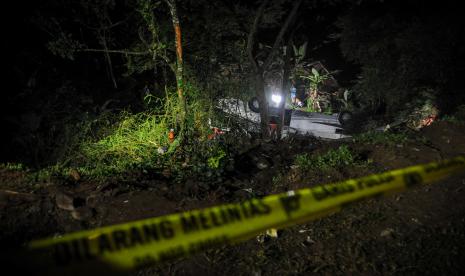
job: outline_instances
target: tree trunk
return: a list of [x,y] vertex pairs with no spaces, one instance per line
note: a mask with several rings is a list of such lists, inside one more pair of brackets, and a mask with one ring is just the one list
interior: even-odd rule
[[176,5],[175,0],[166,0],[170,10],[175,36],[176,58],[177,58],[176,67],[176,76],[177,92],[181,110],[180,119],[181,128],[181,132],[183,131],[184,127],[185,116],[187,112],[186,107],[186,102],[183,89],[184,88],[183,81],[183,65],[182,50],[181,31],[180,22],[178,17]]
[[259,102],[260,110],[260,117],[261,135],[265,138],[269,136],[268,115],[268,105],[264,89],[265,85],[264,84],[263,71],[258,64],[254,56],[253,51],[254,46],[255,42],[255,37],[258,29],[258,25],[267,5],[270,0],[264,0],[261,4],[258,10],[248,37],[247,46],[247,52],[249,60],[251,63],[253,68],[255,80],[255,92]]
[[101,45],[103,46],[104,54],[107,65],[108,74],[110,79],[111,79],[113,86],[115,89],[118,88],[116,80],[114,75],[111,57],[108,50],[108,46],[106,40],[105,34],[102,35],[99,33]]
[[291,50],[291,44],[293,33],[288,41],[284,55],[283,75],[282,82],[281,92],[281,96],[282,100],[280,104],[279,109],[280,116],[278,124],[277,137],[279,141],[282,137],[282,131],[284,127],[285,112],[285,108],[286,100],[290,90],[290,85],[289,81],[290,73],[290,64],[291,58],[290,60]]
[[[281,28],[275,40],[271,50],[263,65],[259,66],[253,54],[253,48],[255,41],[255,37],[258,29],[258,25],[264,13],[266,7],[269,1],[268,0],[264,0],[260,6],[255,18],[250,32],[248,37],[247,48],[248,56],[254,70],[256,85],[256,93],[260,106],[261,130],[263,137],[269,137],[269,130],[268,105],[264,89],[265,85],[264,83],[263,74],[271,64],[273,60],[275,52],[277,51],[281,43],[285,33],[295,18],[298,10],[302,2],[302,0],[295,1],[292,9]],[[277,135],[280,135],[279,131]]]
[[263,66],[264,71],[266,71],[271,64],[273,60],[275,52],[277,51],[281,43],[285,33],[291,24],[292,23],[293,23],[295,18],[297,14],[297,12],[302,2],[302,0],[298,0],[294,2],[294,5],[292,9],[281,28],[279,33],[275,40],[269,55],[268,56]]
[[263,73],[260,69],[259,71],[255,73],[255,75],[256,95],[259,103],[260,111],[260,126],[262,137],[265,138],[269,137],[270,134],[269,127],[268,102],[267,101],[265,93],[265,85],[264,80]]

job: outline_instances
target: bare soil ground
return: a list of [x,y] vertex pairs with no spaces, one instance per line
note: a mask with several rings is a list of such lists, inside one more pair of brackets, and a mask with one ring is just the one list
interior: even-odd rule
[[[284,142],[259,144],[237,158],[240,165],[220,184],[202,183],[191,181],[180,184],[175,184],[145,176],[99,183],[83,180],[59,180],[40,183],[28,181],[26,173],[1,169],[0,174],[0,241],[3,249],[21,245],[31,240],[57,234],[119,223],[228,202],[237,202],[248,198],[327,183],[465,154],[465,125],[437,122],[417,133],[417,138],[402,145],[372,145],[347,142],[324,142],[311,139],[288,140]],[[278,231],[278,238],[267,238],[263,241],[252,240],[233,246],[226,246],[157,267],[152,267],[133,273],[139,275],[254,275],[325,274],[332,275],[361,274],[369,275],[390,274],[419,274],[464,275],[465,268],[465,173],[429,186],[418,187],[401,194],[368,200],[353,205],[336,214],[318,220]],[[291,167],[295,154],[305,152],[321,152],[337,147],[345,143],[368,164],[304,176]],[[252,166],[258,162],[267,163],[266,169],[259,169]]]

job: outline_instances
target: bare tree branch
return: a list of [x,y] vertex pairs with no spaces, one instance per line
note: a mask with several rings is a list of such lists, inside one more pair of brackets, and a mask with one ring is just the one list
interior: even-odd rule
[[187,112],[187,108],[186,101],[184,94],[183,64],[183,60],[182,53],[183,55],[182,46],[180,21],[178,16],[176,4],[176,0],[165,0],[165,1],[169,7],[173,26],[175,35],[176,60],[176,74],[175,72],[177,83],[177,87],[178,97],[180,101],[181,107],[180,122],[181,120],[181,135],[183,135],[184,130],[185,116]]
[[284,35],[289,27],[289,26],[294,19],[297,13],[297,11],[300,6],[303,0],[299,0],[295,2],[292,10],[286,19],[286,20],[282,26],[278,35],[272,47],[271,51],[266,60],[263,66],[264,71],[268,68],[272,61],[275,53],[282,41]]
[[255,17],[254,22],[251,29],[249,33],[247,45],[247,51],[250,62],[251,62],[255,72],[259,71],[259,67],[255,58],[253,55],[253,51],[254,39],[256,35],[258,29],[258,25],[264,13],[265,8],[270,0],[264,0],[261,4],[257,13]]
[[75,51],[80,52],[88,52],[113,53],[131,55],[147,55],[151,53],[148,51],[137,52],[124,50],[113,50],[107,49],[109,50],[101,49],[91,49],[88,48],[84,49],[78,49]]
[[[132,55],[149,55],[152,53],[149,51],[144,51],[138,52],[123,50],[115,50],[95,49],[78,49],[77,52],[84,52],[109,53],[119,54]],[[173,72],[174,73],[176,73],[176,69],[175,65],[171,62],[170,63],[169,59],[164,55],[159,54],[158,57],[162,58]]]

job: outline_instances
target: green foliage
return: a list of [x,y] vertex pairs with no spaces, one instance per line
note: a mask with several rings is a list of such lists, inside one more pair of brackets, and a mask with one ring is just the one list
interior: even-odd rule
[[443,115],[442,117],[441,115],[440,121],[449,122],[455,124],[464,124],[465,122],[463,118],[460,118],[454,115]]
[[155,10],[159,9],[161,2],[162,1],[138,0],[135,6],[135,10],[138,15],[140,20],[137,25],[139,26],[138,31],[139,40],[133,40],[129,50],[133,52],[147,53],[144,55],[124,55],[127,70],[126,75],[139,74],[151,70],[156,70],[157,66],[165,65],[172,66],[166,53],[168,41],[172,41],[166,31],[167,25],[163,25],[155,16]]
[[311,69],[311,74],[305,75],[301,75],[300,77],[304,79],[306,79],[310,81],[310,83],[309,85],[311,90],[314,91],[318,90],[319,86],[326,80],[327,80],[329,76],[326,74],[321,74],[314,68]]
[[[357,84],[353,87],[354,95],[364,108],[373,111],[383,112],[389,115],[394,115],[404,108],[401,103],[409,102],[417,97],[420,91],[415,89],[421,87],[430,87],[444,94],[450,99],[464,99],[460,92],[464,84],[459,81],[463,75],[463,69],[464,52],[458,49],[461,44],[457,39],[463,42],[464,32],[461,16],[457,14],[446,12],[449,8],[439,9],[434,14],[427,11],[435,8],[429,4],[419,10],[416,1],[405,3],[390,1],[376,4],[367,2],[354,6],[349,13],[340,19],[338,24],[341,29],[341,48],[343,53],[348,59],[361,65],[361,72]],[[446,101],[444,97],[444,106],[450,107],[458,103],[453,100]],[[402,13],[394,12],[401,9]]]
[[270,188],[272,192],[283,190],[281,189],[286,189],[287,186],[290,180],[288,177],[288,172],[286,171],[282,171],[280,172],[276,172],[276,173],[272,178],[272,184]]
[[449,122],[455,124],[464,124],[465,122],[465,105],[460,105],[453,114],[447,114],[443,115],[440,117],[440,121],[444,121]]
[[[80,146],[74,153],[60,160],[75,157],[61,163],[65,166],[72,165],[86,176],[102,176],[123,173],[133,170],[149,170],[159,172],[168,168],[172,177],[186,177],[190,174],[205,175],[214,175],[221,172],[227,160],[227,147],[219,145],[218,139],[210,141],[206,138],[211,132],[209,124],[213,110],[211,101],[219,96],[238,94],[242,96],[251,89],[244,76],[248,75],[248,67],[237,64],[246,64],[245,42],[248,32],[241,29],[243,22],[237,20],[237,13],[250,12],[237,5],[230,11],[231,6],[218,3],[214,5],[199,5],[199,1],[180,3],[184,10],[202,10],[201,18],[196,17],[197,12],[193,12],[191,17],[182,17],[183,41],[197,41],[186,47],[185,58],[185,76],[193,76],[200,81],[194,85],[186,83],[184,89],[188,111],[186,115],[183,136],[177,135],[173,143],[168,142],[168,130],[173,127],[178,135],[181,111],[177,97],[173,92],[163,98],[163,93],[145,93],[143,103],[147,111],[135,114],[128,112],[116,115],[110,125],[97,128],[101,134],[96,135],[88,120],[83,119],[85,131],[79,136]],[[162,1],[140,0],[121,4],[118,9],[122,14],[113,14],[114,2],[107,9],[102,1],[74,3],[78,19],[73,18],[72,23],[63,18],[58,21],[57,28],[70,29],[80,27],[86,34],[81,36],[90,47],[81,45],[81,50],[92,52],[95,47],[97,51],[114,50],[110,53],[120,53],[127,70],[125,75],[133,75],[149,71],[153,72],[152,79],[156,87],[162,87],[168,84],[173,76],[165,72],[167,66],[172,69],[174,64],[174,45],[172,24],[166,9],[167,5]],[[120,59],[113,59],[114,68],[122,68]],[[105,47],[100,43],[102,38],[108,43]],[[57,29],[50,31],[56,38]],[[57,43],[57,47],[66,45]],[[147,77],[149,73],[138,77]],[[211,41],[219,41],[220,45]]]
[[223,149],[219,149],[217,153],[213,156],[209,158],[208,159],[208,167],[212,169],[218,169],[220,164],[220,161],[226,156],[226,152]]
[[[180,108],[177,94],[173,91],[168,91],[164,100],[148,93],[144,99],[147,110],[135,114],[128,111],[124,111],[118,114],[104,111],[98,116],[85,113],[80,116],[78,121],[67,119],[70,124],[64,123],[64,133],[60,136],[59,145],[53,154],[56,164],[42,169],[32,174],[32,178],[37,181],[46,181],[53,177],[69,178],[71,169],[76,170],[82,177],[101,178],[112,176],[123,176],[129,173],[156,173],[167,172],[168,177],[180,180],[193,176],[201,178],[221,175],[228,154],[227,147],[223,146],[218,139],[207,140],[207,136],[212,133],[208,122],[213,116],[211,103],[194,84],[187,83],[185,87],[189,112],[186,118],[185,137],[178,134],[180,121],[178,116]],[[168,133],[171,128],[175,129],[176,136],[174,142],[169,142]]]
[[308,98],[307,101],[307,105],[305,109],[306,112],[316,112],[319,111],[314,108],[314,100],[310,98]]
[[[172,165],[174,169],[173,171],[176,175],[175,178],[181,180],[190,177],[194,177],[199,180],[213,180],[217,179],[221,176],[228,161],[227,157],[229,153],[224,145],[215,140],[207,140],[203,141],[198,141],[195,144],[189,143],[183,147],[184,155],[184,160],[182,164],[180,162]],[[182,168],[179,168],[179,164],[181,164]]]
[[163,148],[170,149],[173,145],[168,142],[168,132],[170,128],[169,119],[164,116],[159,116],[148,111],[147,113],[131,114],[125,114],[113,133],[95,143],[83,144],[83,152],[89,160],[93,163],[105,166],[109,172],[121,173],[126,170],[136,167],[154,166],[161,156],[157,150],[164,151]]
[[282,184],[284,182],[285,178],[283,174],[279,173],[279,174],[273,176],[272,178],[272,182],[273,186],[277,186]]
[[[96,140],[90,139],[82,143],[81,150],[84,157],[78,169],[83,175],[94,177],[122,174],[132,171],[146,171],[159,172],[168,170],[171,177],[180,180],[193,176],[200,177],[209,177],[221,174],[227,152],[226,148],[216,139],[209,140],[207,137],[211,132],[208,122],[212,115],[212,109],[209,100],[204,98],[200,91],[190,83],[186,83],[185,90],[188,97],[188,112],[185,125],[184,135],[178,135],[180,107],[177,96],[175,92],[169,92],[161,108],[148,110],[144,112],[133,114],[125,112],[120,116],[118,121],[105,136]],[[168,134],[170,129],[175,129],[175,140],[170,142]],[[155,99],[151,96],[146,96],[146,101]],[[160,104],[162,100],[154,100]]]
[[325,114],[332,115],[333,114],[333,110],[331,106],[329,106],[324,112]]
[[[97,55],[103,55],[108,66],[113,70],[118,68],[125,62],[126,72],[121,72],[123,76],[142,73],[151,70],[157,71],[157,67],[166,66],[172,67],[174,59],[167,55],[167,46],[173,39],[172,34],[167,31],[171,25],[170,20],[161,20],[156,13],[160,8],[162,1],[142,0],[116,3],[112,0],[97,0],[93,1],[80,1],[66,4],[66,9],[73,12],[58,14],[54,17],[45,17],[37,16],[34,20],[37,25],[51,36],[50,40],[47,44],[47,48],[54,54],[63,58],[74,60],[77,52],[97,53]],[[109,57],[118,53],[122,58],[118,60]],[[79,29],[79,36],[73,30]],[[64,8],[57,3],[57,7]],[[80,39],[76,39],[77,35]]]
[[321,170],[325,170],[341,168],[345,166],[351,166],[356,164],[356,157],[352,151],[345,145],[343,145],[336,149],[331,149],[322,155],[314,156],[307,154],[303,154],[297,155],[295,159],[294,164],[298,166],[300,171],[305,171],[312,170],[316,171]]
[[28,176],[31,181],[46,182],[52,180],[50,179],[55,177],[60,178],[67,178],[71,169],[67,167],[62,164],[57,164],[55,165],[46,167],[34,172]]
[[12,163],[9,162],[5,163],[1,163],[0,165],[0,169],[4,169],[12,171],[26,171],[27,169],[27,168],[24,164],[20,163]]
[[343,93],[341,98],[339,96],[337,100],[342,104],[342,108],[347,111],[353,111],[354,109],[354,105],[352,97],[352,93],[351,91],[346,89]]
[[452,115],[443,115],[442,117],[441,115],[440,121],[449,122],[454,124],[458,124],[462,122],[462,121],[457,118],[456,116]]
[[392,146],[405,144],[409,139],[407,134],[403,133],[385,132],[374,131],[370,131],[364,133],[358,134],[353,137],[353,141],[360,144],[383,145]]
[[200,8],[201,12],[191,12],[188,17],[183,18],[183,34],[186,41],[196,43],[189,43],[189,47],[185,47],[185,72],[197,79],[204,93],[213,99],[231,97],[248,100],[254,92],[254,86],[251,77],[251,65],[248,61],[246,49],[246,44],[248,33],[248,28],[243,28],[244,24],[248,25],[253,18],[253,11],[248,7],[239,3],[227,4],[220,1],[211,2],[203,0],[184,2],[185,10],[195,10]]
[[74,60],[75,56],[75,53],[79,50],[84,47],[84,45],[78,41],[74,39],[73,40],[72,34],[66,34],[62,32],[61,32],[56,40],[49,41],[47,45],[47,47],[53,54],[61,57],[62,58],[67,59]]
[[321,73],[316,69],[312,66],[310,73],[302,67],[295,69],[297,77],[308,83],[307,84],[310,93],[307,99],[307,103],[306,112],[325,112],[327,113],[332,112],[332,108],[330,105],[330,101],[328,101],[327,97],[323,95],[319,89],[324,82],[329,78],[330,74],[325,72]]
[[300,64],[302,62],[306,55],[308,43],[308,41],[305,42],[305,43],[298,48],[293,44],[294,45],[292,45],[296,64]]
[[433,89],[422,87],[423,88],[413,89],[417,95],[413,98],[403,104],[398,104],[403,108],[394,116],[394,120],[400,122],[405,122],[407,126],[411,129],[418,130],[428,124],[427,121],[430,120],[434,120],[437,116],[439,112],[437,105],[437,96],[438,92]]

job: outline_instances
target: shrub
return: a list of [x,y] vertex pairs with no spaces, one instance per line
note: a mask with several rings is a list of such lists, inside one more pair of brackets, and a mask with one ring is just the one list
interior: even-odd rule
[[333,168],[340,168],[344,166],[354,165],[356,162],[355,156],[352,152],[346,145],[343,145],[338,148],[329,150],[325,154],[317,156],[313,156],[306,154],[297,155],[294,162],[302,171],[309,170],[327,170]]
[[136,114],[125,114],[122,119],[117,125],[113,133],[96,142],[87,142],[82,145],[82,150],[88,161],[95,164],[95,167],[104,166],[109,173],[119,173],[137,167],[154,167],[161,158],[164,153],[173,151],[178,143],[169,143],[168,136],[169,126],[165,116],[160,116],[149,112]]
[[[186,93],[189,97],[187,103],[188,112],[186,116],[183,132],[180,134],[180,126],[177,114],[181,114],[175,92],[167,93],[166,101],[161,104],[162,108],[151,108],[147,111],[136,114],[123,113],[119,122],[115,125],[110,133],[104,137],[95,141],[91,140],[82,143],[81,149],[85,159],[84,164],[80,169],[83,173],[93,176],[104,176],[112,174],[119,174],[134,170],[143,171],[168,172],[170,176],[179,180],[194,176],[198,178],[216,176],[222,172],[225,157],[228,153],[225,146],[221,145],[220,141],[216,139],[208,140],[208,135],[212,133],[208,122],[212,115],[211,103],[194,86],[187,84],[185,88]],[[169,141],[168,134],[170,129],[175,129],[175,141]]]

